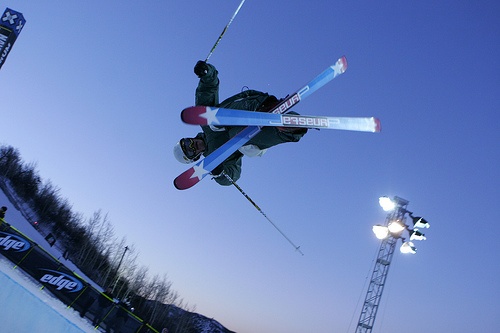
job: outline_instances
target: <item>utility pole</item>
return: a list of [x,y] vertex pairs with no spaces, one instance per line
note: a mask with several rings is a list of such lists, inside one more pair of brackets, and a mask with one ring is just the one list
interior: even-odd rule
[[115,281],[113,285],[112,293],[114,293],[114,291],[118,281],[118,276],[119,268],[120,268],[125,255],[125,254],[129,248],[127,247],[129,246],[125,246],[124,251],[122,255],[119,263],[116,269],[115,275],[114,279]]

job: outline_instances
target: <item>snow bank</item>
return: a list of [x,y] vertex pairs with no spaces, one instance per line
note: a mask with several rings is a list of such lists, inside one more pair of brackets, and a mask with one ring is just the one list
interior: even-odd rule
[[0,331],[5,332],[56,332],[79,333],[83,332],[94,333],[96,332],[92,326],[86,320],[81,318],[73,309],[69,309],[63,303],[52,296],[39,289],[24,273],[12,268],[12,263],[0,255],[0,302],[1,306],[0,317]]

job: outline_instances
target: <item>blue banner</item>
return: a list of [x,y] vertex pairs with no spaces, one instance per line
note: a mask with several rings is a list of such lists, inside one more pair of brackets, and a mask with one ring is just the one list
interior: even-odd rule
[[26,22],[23,15],[20,13],[8,8],[6,8],[0,19],[0,69],[4,63],[14,44],[18,36],[22,30]]

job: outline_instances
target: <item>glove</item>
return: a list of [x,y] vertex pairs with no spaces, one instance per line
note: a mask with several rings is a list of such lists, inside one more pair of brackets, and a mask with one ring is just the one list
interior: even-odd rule
[[200,61],[197,62],[194,68],[194,73],[200,78],[206,75],[208,71],[208,66],[206,62],[200,60]]
[[281,100],[279,100],[273,95],[269,95],[262,103],[257,109],[257,111],[264,112],[268,112],[274,107],[278,105]]
[[214,178],[218,178],[221,177],[223,172],[224,172],[224,168],[222,164],[213,169],[211,173]]

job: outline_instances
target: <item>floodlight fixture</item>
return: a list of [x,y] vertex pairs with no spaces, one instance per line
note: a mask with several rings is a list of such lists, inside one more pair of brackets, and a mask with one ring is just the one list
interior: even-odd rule
[[416,254],[417,249],[416,248],[413,243],[413,242],[409,241],[411,242],[403,242],[402,247],[401,245],[400,250],[401,252],[406,254],[407,253]]
[[417,228],[429,228],[430,226],[430,225],[424,218],[420,217],[414,217],[414,216],[410,214],[411,219],[412,217],[414,227]]
[[416,229],[412,229],[414,230],[409,230],[410,236],[410,240],[426,240],[426,239],[425,235],[418,230]]
[[389,235],[389,231],[388,227],[384,226],[383,226],[379,224],[372,227],[372,229],[376,237],[381,240],[387,238]]
[[391,211],[395,209],[396,207],[396,202],[395,202],[388,197],[386,196],[384,196],[379,198],[379,203],[383,210],[386,211]]
[[397,235],[404,231],[406,227],[403,225],[398,221],[393,221],[388,224],[388,229],[391,234]]

